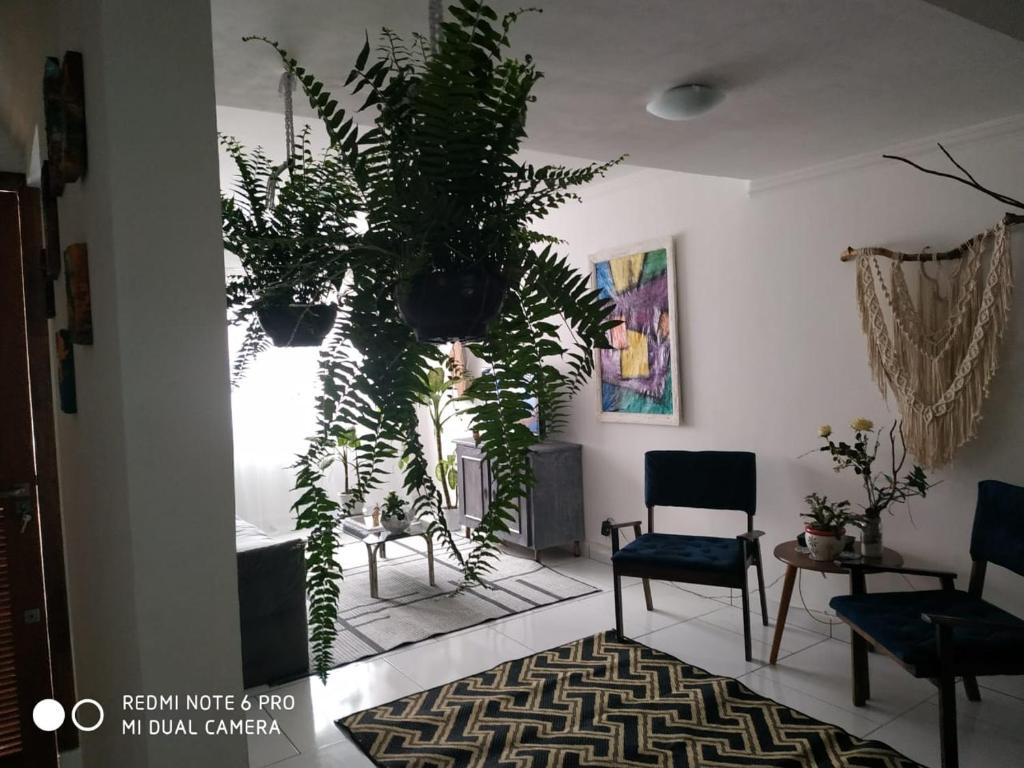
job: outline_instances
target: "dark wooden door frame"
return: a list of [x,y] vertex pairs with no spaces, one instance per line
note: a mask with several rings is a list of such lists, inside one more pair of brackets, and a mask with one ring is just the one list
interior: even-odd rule
[[[22,260],[30,389],[36,460],[36,491],[38,503],[44,585],[53,695],[69,711],[76,701],[58,478],[51,363],[50,330],[46,309],[46,279],[44,271],[40,189],[27,186],[23,175],[0,172],[0,190],[17,193],[19,201],[22,244]],[[58,734],[58,747],[63,751],[78,747],[79,733],[68,717]]]

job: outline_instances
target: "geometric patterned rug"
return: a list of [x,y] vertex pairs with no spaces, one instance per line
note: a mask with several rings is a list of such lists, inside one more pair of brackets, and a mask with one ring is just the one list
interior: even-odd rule
[[337,723],[376,765],[397,768],[613,768],[764,766],[787,768],[911,768],[919,765],[879,742],[861,739],[761,696],[734,679],[712,674],[634,641],[618,641],[612,630],[514,661],[462,679],[345,717]]

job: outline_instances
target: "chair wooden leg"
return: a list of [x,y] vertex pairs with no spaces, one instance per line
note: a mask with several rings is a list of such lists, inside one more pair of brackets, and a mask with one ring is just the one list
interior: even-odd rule
[[652,611],[654,610],[649,579],[645,578],[642,581],[647,610]]
[[621,578],[617,573],[613,573],[613,580],[614,606],[615,616],[616,634],[618,641],[624,640],[623,629],[622,600],[621,587]]
[[941,754],[941,768],[958,768],[958,754],[956,708],[955,677],[943,674],[939,679],[939,686],[940,694],[939,698],[940,720]]
[[766,628],[769,625],[763,572],[760,543],[760,540],[755,540],[756,568],[761,607],[762,623]]
[[977,682],[977,678],[973,675],[963,675],[963,681],[967,697],[969,701],[976,702],[981,701],[981,696],[979,687]]
[[752,647],[750,617],[750,604],[748,587],[746,577],[746,569],[744,569],[744,577],[741,591],[744,635],[744,644],[745,660],[752,661]]
[[952,669],[952,628],[939,625],[937,629],[937,639],[939,662],[939,692],[941,763],[941,768],[957,768],[958,764],[957,724],[956,719],[956,684]]
[[858,633],[854,630],[851,634],[851,648],[853,691],[853,704],[858,707],[864,706],[870,696],[870,681],[868,651],[868,642]]

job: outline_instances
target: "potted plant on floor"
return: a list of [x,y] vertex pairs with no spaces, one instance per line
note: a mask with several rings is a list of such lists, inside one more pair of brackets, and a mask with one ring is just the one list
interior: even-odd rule
[[852,442],[834,440],[831,426],[826,425],[819,428],[819,435],[826,443],[817,450],[830,453],[836,473],[849,469],[862,481],[867,501],[862,506],[863,512],[851,516],[849,521],[863,530],[861,555],[867,558],[880,558],[883,553],[881,515],[895,505],[909,502],[914,497],[925,497],[934,484],[929,484],[925,471],[919,465],[913,465],[910,471],[901,476],[908,454],[900,422],[894,422],[888,433],[891,463],[888,471],[877,472],[874,468],[881,443],[881,430],[876,430],[873,422],[865,418],[856,418],[849,424],[854,433]]
[[351,478],[354,473],[355,487],[359,488],[360,478],[360,465],[358,453],[360,441],[354,428],[341,429],[337,439],[336,459],[342,464],[343,490],[339,495],[341,510],[345,510],[349,514],[354,514],[354,509],[358,501],[355,497],[351,484]]
[[[239,258],[243,274],[229,277],[226,288],[232,324],[245,326],[245,336],[233,366],[234,381],[239,381],[249,363],[271,342],[277,346],[319,346],[334,323],[337,312],[335,298],[345,276],[339,268],[354,232],[354,217],[359,208],[359,195],[350,171],[336,148],[330,148],[318,158],[313,155],[308,127],[300,133],[291,156],[281,166],[274,166],[262,148],[249,151],[233,138],[222,135],[221,144],[239,170],[234,194],[221,197],[224,247]],[[332,270],[318,269],[313,265],[330,260]]]
[[391,533],[398,533],[406,530],[411,523],[411,517],[407,511],[405,501],[401,499],[395,491],[391,491],[386,495],[381,511],[380,520],[383,527]]
[[[365,499],[402,458],[402,483],[413,517],[429,519],[430,529],[464,571],[464,585],[478,584],[498,555],[498,533],[507,529],[533,481],[528,449],[541,439],[520,423],[532,414],[519,392],[536,394],[541,419],[551,433],[565,423],[568,403],[594,369],[593,349],[606,344],[610,308],[590,286],[589,274],[578,271],[553,250],[554,240],[533,230],[534,222],[575,195],[572,189],[604,173],[613,162],[575,169],[525,164],[519,154],[533,88],[541,75],[530,58],[512,58],[508,36],[518,14],[499,15],[484,2],[457,0],[430,43],[418,35],[407,41],[386,30],[377,49],[365,43],[345,84],[365,97],[360,129],[320,81],[271,40],[287,70],[294,73],[357,187],[367,228],[344,250],[314,253],[301,274],[325,274],[335,285],[346,279],[334,332],[321,357],[317,431],[296,465],[296,523],[306,530],[312,643],[317,670],[324,676],[330,665],[337,613],[337,501],[324,489],[324,459],[333,452],[340,425],[359,425],[361,476],[355,494]],[[469,349],[491,371],[477,381],[477,397],[466,412],[487,456],[493,481],[493,496],[464,553],[456,547],[443,512],[444,501],[417,433],[419,405],[430,397],[429,372],[445,362],[446,355],[431,341],[455,337],[472,341]],[[433,297],[433,308],[422,313],[418,302]]]
[[852,516],[849,511],[850,501],[830,502],[827,496],[819,496],[816,492],[804,497],[810,510],[801,515],[808,520],[805,524],[805,541],[811,559],[821,561],[833,561],[845,547],[845,525],[851,522]]
[[426,407],[432,430],[437,460],[434,470],[434,476],[441,491],[445,508],[449,510],[453,508],[452,493],[457,489],[457,468],[454,454],[445,454],[443,437],[445,425],[453,418],[459,415],[457,400],[454,394],[455,388],[461,379],[449,373],[445,366],[437,366],[427,373],[427,394],[422,402]]

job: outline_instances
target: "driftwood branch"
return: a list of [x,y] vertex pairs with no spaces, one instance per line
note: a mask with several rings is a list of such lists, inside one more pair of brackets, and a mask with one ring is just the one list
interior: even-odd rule
[[[904,157],[885,154],[884,158],[902,162],[924,173],[950,179],[970,187],[1008,206],[1024,210],[1024,202],[987,188],[978,182],[972,174],[958,162],[942,144],[938,143],[939,148],[950,162],[965,175],[961,176],[924,167]],[[961,258],[969,249],[975,237],[953,249],[943,252],[926,252],[906,254],[879,247],[874,247],[855,249],[849,246],[841,255],[841,261],[850,261],[861,255],[881,256],[910,262],[955,260]],[[1024,214],[1007,212],[1001,221],[1006,226],[1024,223]]]
[[893,155],[883,155],[883,158],[895,160],[907,164],[924,173],[950,179],[975,189],[993,198],[1006,205],[1024,210],[1024,202],[987,188],[976,181],[972,175],[957,162],[941,143],[938,143],[938,147],[957,169],[964,173],[964,177],[924,167],[904,157]]
[[[840,259],[844,262],[853,260],[862,255],[880,256],[910,262],[924,261],[925,262],[955,260],[966,254],[975,238],[972,238],[964,243],[948,251],[940,252],[925,251],[917,253],[903,253],[882,247],[848,248],[842,252]],[[1006,213],[1001,221],[1007,226],[1024,223],[1024,214]]]

